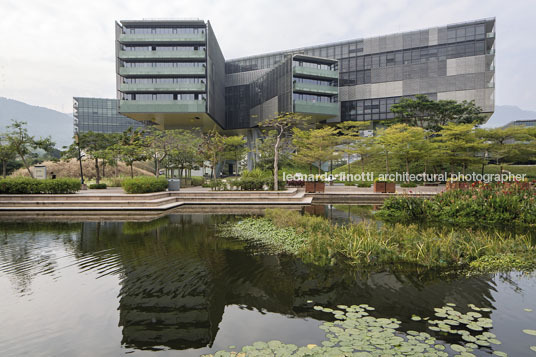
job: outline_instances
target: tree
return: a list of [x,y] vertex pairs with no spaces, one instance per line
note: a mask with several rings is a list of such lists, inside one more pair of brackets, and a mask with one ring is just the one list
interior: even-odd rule
[[[358,154],[355,149],[358,144],[361,152],[365,153],[365,146],[356,143],[365,139],[360,133],[361,131],[366,129],[371,126],[370,122],[362,122],[346,121],[338,124],[337,126],[341,135],[340,140],[344,147],[345,148],[341,150],[347,155],[347,164],[349,172],[351,174],[350,157],[353,154]],[[364,162],[362,158],[362,163]]]
[[512,127],[487,129],[478,129],[477,135],[488,144],[488,150],[496,161],[496,162],[500,167],[500,174],[503,170],[503,164],[507,162],[512,162],[529,155],[530,147],[527,143],[533,139],[525,127],[515,126],[511,126]]
[[459,124],[466,124],[470,123],[479,124],[483,122],[484,118],[481,114],[481,108],[477,107],[473,101],[469,102],[465,101],[459,103],[453,100],[443,100],[435,101],[430,99],[425,95],[416,95],[415,98],[402,98],[400,102],[391,106],[391,110],[395,115],[394,122],[407,124],[411,126],[415,126],[434,131],[438,131],[449,122],[453,122]]
[[240,158],[244,156],[247,151],[246,145],[246,141],[244,137],[240,135],[236,136],[229,136],[224,138],[224,152],[223,156],[225,160],[226,159],[235,160],[236,164],[236,175],[240,174],[239,173],[239,164]]
[[166,132],[166,140],[168,143],[168,147],[167,162],[179,169],[179,178],[183,178],[183,172],[187,175],[189,171],[197,164],[202,161],[202,157],[200,153],[200,148],[202,141],[200,133],[196,130],[190,130],[179,129],[175,130],[170,130]]
[[441,127],[442,129],[439,135],[433,139],[434,143],[437,143],[442,157],[449,165],[451,173],[453,172],[453,167],[456,165],[461,165],[464,173],[466,169],[470,164],[478,162],[480,160],[476,155],[476,154],[485,150],[485,145],[482,139],[476,136],[473,124],[458,124],[450,123]]
[[283,139],[290,134],[292,127],[299,125],[305,125],[310,118],[310,117],[294,113],[283,113],[271,118],[267,119],[260,123],[259,124],[260,127],[271,129],[266,134],[274,136],[273,145],[273,164],[274,186],[274,190],[278,191],[278,173],[280,149]]
[[145,136],[144,139],[145,143],[144,146],[147,156],[153,159],[155,166],[155,176],[159,178],[160,172],[160,166],[163,161],[167,156],[169,152],[170,143],[169,139],[171,135],[170,131],[163,131],[155,128],[151,128]]
[[378,155],[381,150],[380,146],[376,144],[374,137],[359,137],[352,143],[349,150],[353,154],[357,154],[360,158],[360,160],[362,171],[363,172],[367,171],[365,166],[367,162]]
[[7,127],[9,130],[6,136],[6,138],[9,144],[20,158],[28,172],[30,177],[34,178],[26,159],[27,155],[31,154],[34,150],[41,149],[47,152],[51,151],[55,145],[50,137],[37,139],[30,135],[29,135],[26,127],[27,122],[12,120],[12,124]]
[[16,156],[16,152],[13,147],[8,141],[5,135],[6,134],[0,134],[0,161],[2,161],[2,172],[3,178],[6,178],[7,174],[7,165],[9,161],[15,160]]
[[[270,170],[273,174],[274,149],[276,138],[275,131],[265,130],[264,129],[262,138],[258,138],[254,149],[255,159],[255,167],[264,170]],[[290,136],[281,137],[278,153],[278,169],[279,169],[290,162],[290,153],[292,150],[292,144]]]
[[120,160],[130,167],[131,178],[133,178],[133,163],[137,161],[143,161],[147,160],[147,156],[144,149],[144,143],[143,130],[139,129],[133,130],[131,126],[130,128],[123,132],[120,137],[118,144],[114,145],[119,153]]
[[204,160],[208,161],[210,163],[211,171],[211,176],[214,180],[218,174],[215,171],[217,165],[220,160],[222,153],[224,149],[224,138],[216,129],[212,129],[203,135],[200,147],[200,152]]
[[294,157],[299,162],[310,164],[316,163],[318,167],[318,172],[320,175],[322,164],[326,162],[337,158],[339,153],[336,151],[336,147],[340,142],[341,138],[337,135],[338,129],[326,126],[322,128],[310,130],[302,130],[297,127],[293,128],[293,143],[297,149],[297,151]]
[[391,153],[397,159],[405,163],[406,172],[409,178],[410,164],[422,158],[426,151],[427,142],[425,138],[425,132],[423,128],[410,126],[406,124],[395,124],[384,130],[378,138],[379,142],[384,146],[384,150]]

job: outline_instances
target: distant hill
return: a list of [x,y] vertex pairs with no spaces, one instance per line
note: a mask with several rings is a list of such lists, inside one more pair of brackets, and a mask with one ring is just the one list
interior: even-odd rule
[[67,114],[43,107],[35,106],[11,99],[0,97],[0,132],[4,132],[7,125],[10,125],[12,119],[20,121],[24,121],[28,123],[27,127],[30,134],[37,137],[42,137],[51,136],[53,141],[56,143],[56,147],[61,149],[62,146],[68,145],[72,142],[73,130],[73,121],[72,116]]
[[482,125],[482,127],[499,127],[507,124],[512,121],[517,120],[532,119],[536,119],[536,112],[534,111],[523,110],[516,106],[506,105],[496,105],[494,114],[491,117],[486,124]]

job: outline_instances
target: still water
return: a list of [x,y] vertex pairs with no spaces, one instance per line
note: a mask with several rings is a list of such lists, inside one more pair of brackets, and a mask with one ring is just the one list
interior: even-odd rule
[[[395,317],[403,322],[401,330],[427,331],[438,339],[450,343],[459,341],[428,330],[424,323],[410,320],[412,315],[433,316],[435,308],[451,302],[463,307],[472,304],[493,309],[490,316],[495,322],[492,331],[503,344],[497,347],[513,356],[531,355],[529,347],[536,344],[536,337],[521,333],[522,329],[536,329],[536,278],[517,273],[446,278],[429,271],[359,273],[343,267],[321,268],[305,264],[289,256],[266,254],[259,248],[240,241],[217,237],[218,224],[241,218],[231,215],[195,214],[172,214],[149,222],[85,222],[79,223],[27,222],[0,222],[0,356],[102,356],[130,354],[141,355],[198,355],[226,349],[231,345],[237,348],[258,341],[278,340],[299,345],[318,344],[325,339],[325,332],[317,327],[334,316],[314,309],[309,301],[328,307],[366,303],[375,307],[374,317]],[[349,209],[331,207],[325,214],[342,223],[360,216]],[[475,354],[488,356],[495,347],[481,347]]]

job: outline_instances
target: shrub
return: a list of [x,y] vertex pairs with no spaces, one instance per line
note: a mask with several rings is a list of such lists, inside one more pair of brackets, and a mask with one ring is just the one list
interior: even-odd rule
[[130,194],[145,193],[157,192],[166,191],[168,184],[168,180],[164,177],[158,177],[160,178],[144,176],[139,176],[139,177],[124,179],[121,184],[121,185],[125,191]]
[[223,191],[227,189],[227,184],[224,180],[220,179],[214,179],[210,181],[209,180],[208,186],[214,191]]
[[359,187],[370,188],[372,184],[371,182],[359,182],[358,184],[357,182],[357,187]]
[[203,185],[205,180],[204,179],[202,176],[192,176],[191,178],[192,186],[201,186]]
[[107,187],[121,187],[121,184],[123,180],[122,178],[117,177],[115,178],[107,178],[104,180],[106,183]]
[[89,185],[89,189],[106,189],[107,187],[108,186],[104,183],[101,183],[97,184],[91,184]]
[[0,194],[69,194],[74,193],[80,190],[81,184],[78,179],[70,178],[49,179],[41,180],[23,177],[19,177],[15,178],[0,179]]
[[466,189],[455,189],[443,192],[429,199],[410,197],[391,197],[384,201],[382,209],[377,213],[382,219],[395,222],[421,221],[438,222],[462,225],[536,225],[536,193],[534,189],[521,184],[509,183],[484,184],[474,183]]
[[407,188],[413,188],[419,186],[416,183],[412,182],[404,182],[400,184],[400,187]]

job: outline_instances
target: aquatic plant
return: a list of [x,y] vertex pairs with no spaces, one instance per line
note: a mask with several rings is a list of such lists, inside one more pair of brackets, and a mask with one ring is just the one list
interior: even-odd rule
[[527,182],[515,183],[473,183],[466,189],[448,190],[428,199],[405,196],[395,196],[387,198],[377,216],[383,220],[393,222],[416,222],[420,221],[433,222],[443,222],[468,226],[503,225],[536,225],[536,190]]
[[375,223],[366,222],[337,225],[322,217],[302,215],[298,212],[278,209],[267,209],[264,218],[247,218],[224,229],[226,236],[259,243],[275,251],[293,254],[306,261],[321,265],[329,264],[339,257],[352,264],[362,266],[383,266],[397,264],[408,264],[430,268],[462,268],[476,271],[529,270],[536,268],[536,249],[532,244],[529,236],[521,234],[515,235],[508,232],[490,232],[475,230],[458,230],[451,228],[421,227],[417,225],[389,224],[378,227]]
[[[326,340],[322,341],[321,345],[311,344],[299,347],[294,344],[286,344],[276,340],[265,342],[259,341],[243,347],[240,351],[219,351],[210,356],[346,356],[406,356],[410,355],[445,356],[452,354],[463,356],[474,356],[473,352],[481,348],[485,348],[497,356],[508,356],[505,352],[495,349],[502,344],[498,337],[489,331],[493,326],[493,321],[488,317],[492,309],[480,308],[472,304],[467,305],[471,309],[465,313],[457,310],[455,304],[449,303],[445,306],[435,308],[435,316],[421,318],[415,315],[411,320],[422,322],[422,330],[428,328],[429,332],[410,330],[400,331],[401,321],[394,318],[375,317],[371,315],[375,309],[366,304],[348,306],[342,305],[332,308],[315,305],[311,307],[315,310],[333,315],[334,322],[324,322],[319,328],[326,332]],[[450,344],[436,338],[434,335],[458,340]],[[535,330],[524,330],[525,333],[536,334]],[[235,349],[234,345],[229,349]]]

